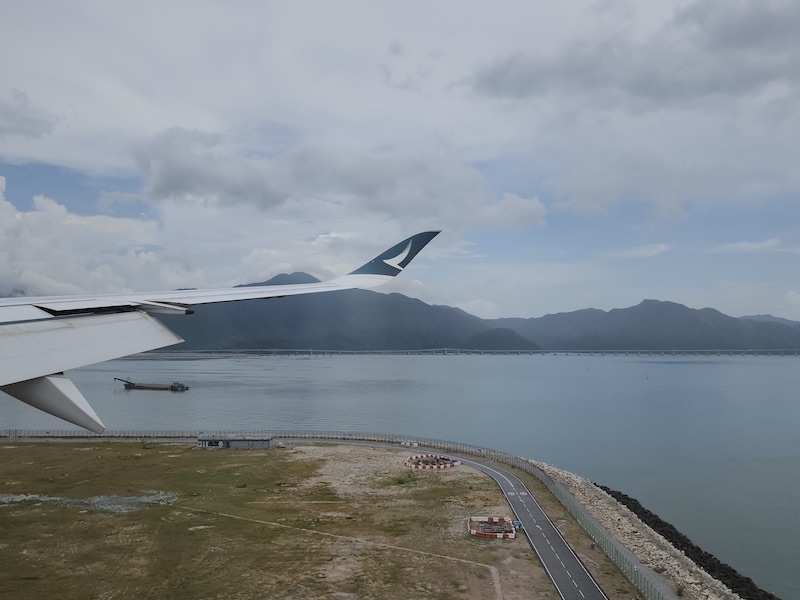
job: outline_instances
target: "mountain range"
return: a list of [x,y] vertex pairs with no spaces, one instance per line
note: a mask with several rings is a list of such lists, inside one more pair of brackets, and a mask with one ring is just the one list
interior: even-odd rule
[[[186,340],[180,350],[290,349],[347,350],[351,351],[414,350],[437,348],[483,350],[609,350],[725,350],[800,349],[800,323],[767,315],[733,318],[711,308],[693,309],[673,302],[646,300],[635,306],[607,311],[587,309],[532,318],[481,319],[457,308],[430,304],[395,293],[385,294],[363,290],[350,290],[323,294],[198,306],[194,315],[187,317],[163,315],[158,318]],[[307,274],[297,273],[290,275],[280,275],[259,285],[312,282],[317,280]]]

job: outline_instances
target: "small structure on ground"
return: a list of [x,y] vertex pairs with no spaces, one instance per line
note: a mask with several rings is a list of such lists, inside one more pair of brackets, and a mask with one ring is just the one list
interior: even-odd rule
[[510,539],[516,537],[516,529],[514,525],[514,521],[508,517],[484,516],[473,516],[468,518],[467,527],[470,534],[480,537],[503,539]]
[[197,444],[197,448],[223,448],[244,449],[267,448],[271,447],[272,438],[247,438],[249,437],[233,438],[198,437]]
[[436,454],[420,454],[410,456],[404,461],[404,465],[413,469],[442,469],[456,467],[462,463],[458,460],[447,456]]

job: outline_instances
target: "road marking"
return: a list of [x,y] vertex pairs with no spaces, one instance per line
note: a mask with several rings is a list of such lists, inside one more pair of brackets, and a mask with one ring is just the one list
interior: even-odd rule
[[[524,484],[512,475],[498,468],[493,468],[484,463],[478,462],[462,457],[462,463],[471,465],[494,478],[503,492],[508,496],[517,496],[513,498],[506,498],[516,514],[521,504],[526,510],[533,522],[539,530],[542,537],[555,555],[556,551],[544,530],[539,524],[522,496],[529,496],[536,505],[537,515],[541,511],[547,528],[552,526],[554,533],[559,536],[560,542],[556,540],[559,544],[563,543],[577,562],[578,567],[582,568],[589,579],[593,583],[604,600],[609,600],[591,575],[581,563],[574,551],[569,545],[555,526],[548,518],[534,496],[530,494]],[[543,560],[544,567],[562,598],[565,598],[558,584]],[[584,600],[586,596],[582,591],[575,580],[571,579]],[[535,552],[539,554],[533,539],[529,534],[530,542]],[[556,553],[556,556],[564,569],[571,578],[571,575]],[[522,491],[516,492],[515,482],[520,484]],[[508,485],[503,484],[500,479],[504,480]],[[507,491],[510,487],[514,492]],[[544,558],[540,555],[540,560]]]

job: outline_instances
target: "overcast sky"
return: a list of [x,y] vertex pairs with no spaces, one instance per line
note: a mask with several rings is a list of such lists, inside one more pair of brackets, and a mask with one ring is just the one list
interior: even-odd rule
[[444,231],[389,288],[432,303],[457,306],[481,317],[534,316],[591,307],[607,310],[658,298],[735,315],[764,313],[800,320],[800,4],[794,0],[595,1],[279,2],[68,2],[31,0],[5,6],[0,29],[0,295],[211,287],[261,281],[282,272],[305,271],[323,279],[344,274],[408,235],[431,228]]

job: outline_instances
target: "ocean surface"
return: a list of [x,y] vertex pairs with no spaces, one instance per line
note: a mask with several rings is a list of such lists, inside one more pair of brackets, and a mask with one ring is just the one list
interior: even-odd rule
[[[702,547],[784,600],[800,598],[797,552],[800,540],[800,357],[738,356],[690,357],[548,355],[531,356],[401,355],[131,359],[112,361],[68,373],[110,429],[338,429],[362,432],[396,433],[458,441],[492,448],[550,463],[635,497]],[[0,393],[0,428],[66,429],[70,427]],[[149,382],[183,382],[192,388],[185,393],[126,391],[114,376]]]

